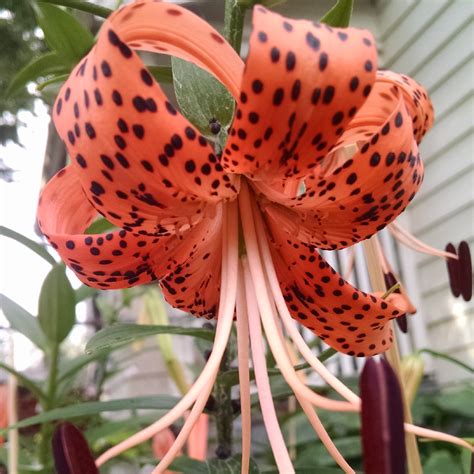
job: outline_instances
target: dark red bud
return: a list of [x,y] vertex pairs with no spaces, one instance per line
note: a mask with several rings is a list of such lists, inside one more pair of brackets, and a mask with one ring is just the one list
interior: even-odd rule
[[361,410],[361,424],[364,470],[364,474],[406,474],[406,459],[403,408],[402,399],[400,388],[396,375],[388,363],[383,358],[379,361],[369,358],[366,362],[360,378]]
[[95,462],[87,442],[82,434],[72,423],[66,422],[61,422],[56,428],[53,435],[52,444],[54,461],[57,474],[99,474],[99,471],[95,464]]

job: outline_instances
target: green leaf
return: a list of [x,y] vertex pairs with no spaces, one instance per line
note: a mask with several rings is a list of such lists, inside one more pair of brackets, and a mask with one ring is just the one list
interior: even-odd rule
[[12,367],[0,361],[0,369],[1,369],[12,374],[17,378],[20,385],[30,390],[30,392],[36,396],[40,401],[45,399],[46,396],[37,383],[17,371]]
[[418,352],[422,353],[426,353],[431,355],[437,358],[441,358],[458,366],[466,370],[471,373],[474,373],[474,368],[455,358],[447,354],[429,349],[425,348],[424,349],[420,349]]
[[54,343],[59,344],[67,337],[75,322],[75,293],[66,275],[64,265],[55,265],[47,276],[43,283],[39,299],[38,320],[43,331],[49,340]]
[[114,11],[110,9],[102,6],[100,6],[90,2],[79,0],[39,0],[43,3],[46,3],[64,6],[89,13],[103,18],[107,18]]
[[98,353],[105,350],[109,350],[111,347],[124,345],[132,342],[138,339],[159,334],[167,334],[184,335],[196,337],[212,341],[214,340],[214,331],[201,328],[194,328],[190,327],[186,328],[176,326],[172,326],[123,324],[115,324],[101,330],[90,339],[86,346],[86,353],[91,354]]
[[172,83],[173,81],[173,77],[172,68],[168,66],[147,66],[147,68],[157,82],[162,83]]
[[[325,466],[329,467],[334,465],[334,459],[330,456],[325,447],[317,438],[313,431],[313,443],[308,444],[306,447],[299,452],[295,466],[305,468],[312,466],[315,468],[318,466]],[[347,460],[360,459],[362,456],[361,440],[359,435],[342,438],[333,439],[336,446]],[[316,468],[315,472],[320,472]]]
[[454,457],[448,450],[442,450],[433,452],[425,463],[423,467],[423,472],[434,474],[440,474],[453,473],[460,472],[461,467]]
[[440,395],[435,397],[433,401],[435,405],[446,413],[460,415],[474,420],[474,388],[467,386],[461,390],[455,391],[447,391]]
[[16,94],[30,82],[37,81],[40,77],[44,77],[52,74],[65,73],[69,70],[56,52],[49,52],[47,53],[35,58],[25,66],[14,76],[7,89],[6,94],[8,97]]
[[5,295],[0,294],[0,307],[9,323],[12,328],[27,337],[31,342],[44,351],[47,351],[48,344],[45,336],[39,324],[38,319]]
[[74,16],[58,7],[43,3],[37,3],[35,9],[38,23],[44,33],[46,41],[51,48],[70,66],[74,65],[89,51],[93,44],[93,36]]
[[335,27],[348,27],[350,23],[353,7],[353,0],[337,0],[337,2],[323,17],[320,21],[330,26]]
[[232,121],[234,108],[234,99],[223,85],[209,73],[191,63],[172,56],[172,67],[173,79],[176,97],[182,113],[187,118],[206,136],[212,136],[210,128],[210,121],[214,119],[218,121],[221,125],[223,134]]
[[19,428],[52,421],[61,420],[65,420],[80,417],[96,415],[104,412],[130,410],[146,409],[159,410],[170,410],[179,402],[179,398],[163,395],[157,396],[149,396],[103,401],[85,402],[51,410],[35,416],[25,419],[14,425],[8,427],[8,429]]
[[39,92],[45,91],[45,89],[49,86],[53,86],[57,84],[59,85],[63,83],[68,79],[69,75],[69,73],[64,74],[56,75],[49,79],[42,81],[37,84],[36,90]]
[[0,226],[0,236],[4,236],[12,239],[18,242],[27,247],[41,257],[46,260],[49,264],[55,265],[56,261],[48,252],[45,246],[34,241],[28,238],[13,230],[3,226]]
[[108,220],[104,218],[100,218],[92,223],[87,229],[85,233],[88,234],[97,234],[104,233],[111,230],[115,228],[116,226],[108,221]]

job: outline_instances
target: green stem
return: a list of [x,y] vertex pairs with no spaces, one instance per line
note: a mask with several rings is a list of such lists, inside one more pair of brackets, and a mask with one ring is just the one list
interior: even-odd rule
[[[56,398],[57,378],[59,355],[59,343],[54,343],[51,350],[50,358],[48,384],[46,399],[42,405],[43,411],[48,411],[55,407]],[[43,468],[42,472],[47,473],[52,472],[50,466],[47,466],[51,460],[51,454],[50,456],[51,449],[50,444],[52,433],[52,427],[50,423],[43,423],[41,429],[41,441],[39,447],[39,460]]]
[[233,48],[240,54],[240,49],[241,47],[243,30],[245,13],[246,7],[238,3],[238,0],[226,0],[225,3],[224,31],[224,35]]
[[[215,419],[217,435],[217,444],[216,455],[221,459],[229,458],[232,454],[232,443],[233,421],[234,413],[231,396],[231,387],[216,380],[214,389],[215,409]],[[230,364],[229,357],[226,350],[221,364],[220,371],[224,372],[228,370]]]

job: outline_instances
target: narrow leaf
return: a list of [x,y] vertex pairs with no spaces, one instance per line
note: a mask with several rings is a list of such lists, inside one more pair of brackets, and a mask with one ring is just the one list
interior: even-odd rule
[[191,63],[178,58],[172,57],[172,65],[173,79],[176,97],[182,113],[189,120],[205,135],[209,136],[215,134],[211,130],[210,121],[217,121],[221,126],[223,131],[229,126],[233,118],[234,104],[234,99],[223,85],[210,74]]
[[128,410],[148,409],[157,410],[170,410],[179,400],[179,398],[163,395],[151,396],[121,399],[106,401],[88,402],[76,404],[61,408],[57,408],[23,420],[16,424],[8,427],[8,429],[14,429],[59,420],[66,420],[81,417],[96,415],[104,412]]
[[37,3],[35,9],[37,16],[38,23],[44,33],[46,42],[67,64],[71,66],[76,64],[89,50],[93,44],[93,36],[74,16],[59,7],[43,3]]
[[17,331],[27,337],[31,342],[44,351],[46,351],[48,346],[46,337],[39,324],[38,319],[5,295],[0,294],[0,307],[9,323],[12,329]]
[[35,382],[14,369],[14,368],[0,361],[0,369],[1,369],[13,375],[17,378],[20,385],[28,389],[35,396],[41,401],[45,399],[45,395],[39,386]]
[[92,354],[107,350],[115,346],[121,346],[132,342],[140,338],[146,337],[159,334],[167,334],[184,335],[196,337],[210,341],[214,341],[214,331],[202,328],[186,328],[175,326],[144,325],[126,324],[116,324],[101,330],[90,339],[86,346],[86,353]]
[[18,242],[27,247],[45,260],[53,266],[56,262],[52,256],[47,251],[46,247],[32,240],[13,230],[3,226],[0,226],[0,236],[4,236],[14,240]]
[[72,423],[65,422],[59,424],[56,428],[53,435],[52,443],[54,462],[56,468],[56,472],[63,474],[98,474],[99,471],[95,464],[94,458],[88,445],[83,435]]
[[35,58],[25,66],[14,76],[7,89],[6,94],[8,96],[12,96],[16,94],[30,82],[36,81],[40,78],[53,74],[66,73],[68,69],[60,58],[56,52],[50,52]]
[[67,337],[75,322],[75,293],[66,275],[64,266],[56,265],[49,273],[43,283],[39,299],[38,320],[43,331],[50,341],[54,343],[60,343]]
[[337,2],[323,17],[320,21],[330,26],[337,27],[348,27],[351,19],[353,7],[353,0],[337,0]]
[[364,474],[402,474],[406,472],[406,456],[404,436],[404,426],[403,407],[400,388],[396,375],[388,363],[383,359],[378,362],[371,358],[367,360],[360,378],[360,389],[362,404],[361,408],[362,438],[364,466]]
[[46,3],[64,6],[89,13],[103,18],[107,18],[114,11],[110,9],[90,2],[79,0],[39,0],[43,3]]
[[471,373],[474,373],[474,367],[472,367],[468,365],[462,361],[451,356],[447,354],[429,349],[428,348],[424,348],[419,350],[420,353],[426,353],[438,358],[441,358],[461,367]]

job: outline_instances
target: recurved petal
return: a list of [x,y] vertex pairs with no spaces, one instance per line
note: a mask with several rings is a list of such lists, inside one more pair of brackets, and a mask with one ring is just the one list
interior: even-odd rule
[[[75,69],[61,90],[54,107],[53,116],[58,132],[66,143],[74,167],[85,193],[94,206],[112,222],[130,231],[143,230],[150,234],[173,232],[198,221],[206,214],[206,204],[233,197],[236,193],[236,179],[226,175],[211,147],[192,125],[173,108],[138,56],[131,48],[141,48],[173,54],[190,59],[214,73],[230,87],[242,68],[240,60],[230,46],[206,23],[190,12],[176,5],[152,2],[137,2],[125,6],[102,25],[97,43],[88,55]],[[221,66],[217,66],[219,57],[226,57]]]
[[372,35],[367,31],[353,28],[339,29],[305,20],[290,20],[257,5],[254,10],[250,49],[242,81],[241,92],[235,119],[223,158],[224,167],[232,172],[245,173],[255,179],[268,179],[272,177],[304,176],[319,163],[335,144],[349,122],[367,98],[374,82],[377,66],[376,49]]
[[164,272],[165,264],[157,265],[152,257],[161,248],[171,241],[173,237],[136,236],[122,229],[103,234],[85,234],[85,230],[97,216],[97,210],[88,202],[73,168],[69,166],[55,175],[45,187],[40,198],[37,217],[40,229],[65,262],[75,273],[81,281],[90,286],[105,289],[124,288],[156,280],[157,273]]
[[367,294],[349,284],[330,266],[313,246],[301,242],[282,231],[277,222],[266,220],[271,237],[271,245],[274,262],[282,291],[292,316],[302,324],[320,337],[325,342],[339,351],[350,355],[367,356],[384,352],[392,345],[392,334],[388,321],[402,314],[395,306],[372,294]]
[[125,288],[161,279],[160,283],[167,300],[173,305],[198,315],[213,316],[218,305],[222,241],[222,205],[215,206],[214,215],[176,235],[158,237],[131,233],[122,229],[104,234],[83,234],[98,213],[87,200],[73,169],[69,167],[59,172],[46,186],[40,199],[38,211],[38,222],[42,231],[64,261],[76,274],[81,281],[90,286],[105,289]]
[[349,125],[332,153],[328,154],[315,172],[302,182],[305,191],[296,197],[290,198],[261,183],[253,184],[275,205],[267,205],[266,210],[272,219],[280,220],[282,225],[293,235],[297,235],[299,239],[325,249],[343,248],[368,238],[394,220],[406,207],[414,197],[423,180],[423,168],[414,134],[413,124],[403,94],[397,86],[386,81],[377,81],[368,99]]

